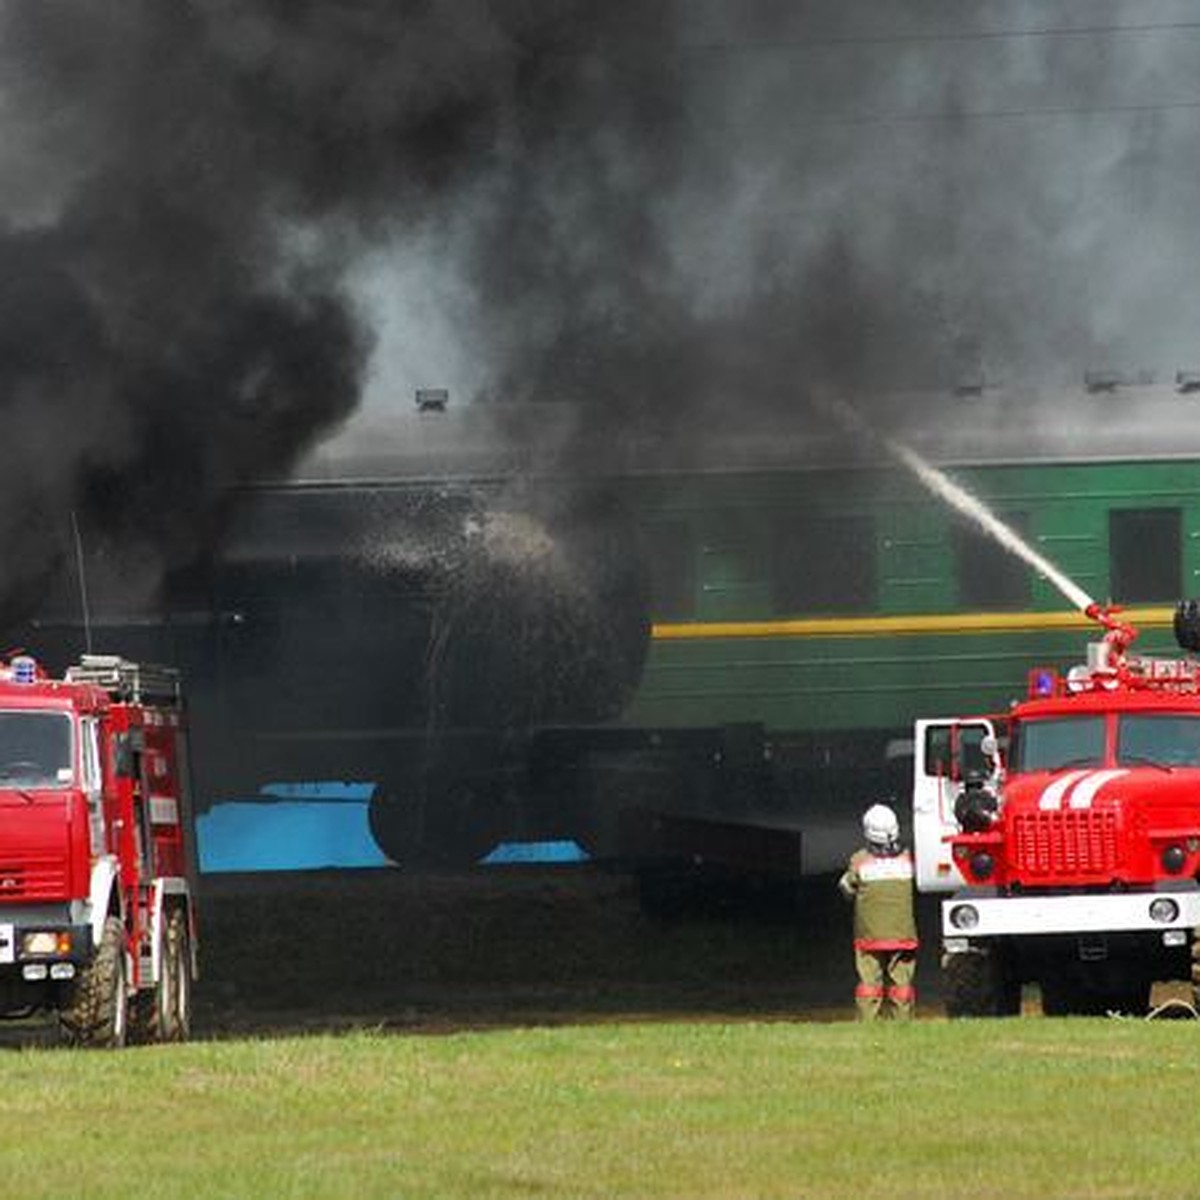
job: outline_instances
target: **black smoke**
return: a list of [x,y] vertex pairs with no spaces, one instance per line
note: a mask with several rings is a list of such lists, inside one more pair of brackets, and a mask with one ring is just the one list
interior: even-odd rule
[[1102,365],[1102,353],[1130,367],[1178,354],[1197,315],[1188,272],[1197,187],[1194,113],[1177,87],[1200,33],[1164,19],[1129,33],[1130,6],[924,3],[901,10],[880,3],[586,0],[129,0],[119,5],[3,0],[0,21],[0,396],[7,455],[0,534],[0,618],[23,613],[66,555],[70,515],[111,544],[112,574],[150,589],[161,571],[201,552],[220,534],[229,487],[285,472],[305,447],[352,414],[372,370],[373,312],[355,291],[356,269],[373,254],[415,254],[462,290],[456,354],[473,362],[482,398],[576,403],[587,431],[646,426],[675,439],[722,406],[805,420],[804,394],[814,380],[862,391],[946,385],[962,374],[1001,377]]
[[651,36],[577,57],[570,67],[582,82],[554,105],[534,105],[523,115],[475,203],[441,243],[475,298],[478,340],[492,352],[483,391],[502,398],[562,399],[582,405],[590,432],[649,424],[678,442],[721,408],[805,428],[809,387],[821,382],[857,396],[921,389],[946,395],[958,382],[1079,384],[1086,368],[1153,369],[1161,380],[1190,359],[1200,299],[1175,256],[1199,248],[1189,208],[1198,201],[1196,98],[1182,84],[1200,40],[1200,26],[1169,7],[1150,20],[1132,5],[923,3],[900,10],[877,2],[737,3],[715,0],[678,11]]
[[[219,534],[231,487],[285,473],[306,445],[347,418],[359,399],[373,336],[344,279],[356,254],[461,206],[474,187],[542,136],[532,114],[564,113],[566,140],[591,141],[597,131],[568,127],[583,111],[571,98],[584,93],[589,111],[603,110],[626,85],[633,103],[642,91],[637,75],[594,81],[594,63],[651,57],[672,19],[637,17],[637,5],[286,0],[241,3],[140,0],[114,7],[53,0],[0,6],[0,118],[6,131],[0,215],[0,401],[7,461],[0,526],[0,619],[23,616],[68,557],[72,516],[104,547],[111,574],[150,594],[161,572],[204,552]],[[538,197],[512,194],[503,202],[533,214]]]

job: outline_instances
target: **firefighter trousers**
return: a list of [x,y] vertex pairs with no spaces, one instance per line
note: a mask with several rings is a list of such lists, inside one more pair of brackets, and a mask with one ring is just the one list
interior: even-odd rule
[[886,1001],[895,1020],[908,1020],[914,1016],[916,997],[914,982],[916,966],[916,949],[871,950],[856,948],[855,955],[859,982],[855,992],[858,1015],[861,1020],[873,1020],[879,1018]]

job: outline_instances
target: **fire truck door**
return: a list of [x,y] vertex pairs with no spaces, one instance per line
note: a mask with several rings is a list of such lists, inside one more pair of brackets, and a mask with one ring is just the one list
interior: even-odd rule
[[88,814],[89,848],[92,856],[96,857],[105,853],[105,823],[102,799],[102,774],[99,749],[98,724],[94,718],[84,717],[80,721],[82,787],[86,800]]
[[986,762],[980,746],[984,736],[996,736],[992,722],[984,719],[940,719],[917,721],[915,730],[914,749],[913,816],[914,844],[918,889],[924,892],[952,891],[964,885],[963,879],[951,856],[951,849],[946,839],[959,831],[954,815],[954,803],[967,770],[984,766]]

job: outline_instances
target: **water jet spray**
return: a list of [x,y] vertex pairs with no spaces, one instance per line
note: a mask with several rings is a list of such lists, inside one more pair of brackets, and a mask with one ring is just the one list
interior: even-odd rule
[[863,435],[879,442],[890,455],[912,472],[924,487],[971,521],[1006,550],[1020,558],[1049,580],[1072,605],[1090,619],[1097,621],[1106,630],[1105,641],[1114,658],[1120,658],[1137,635],[1137,629],[1116,617],[1121,608],[1111,605],[1101,605],[1048,559],[1026,543],[1020,535],[988,508],[986,504],[927,461],[910,447],[869,425],[855,408],[842,398],[825,395],[818,398],[818,406],[824,409],[848,432]]

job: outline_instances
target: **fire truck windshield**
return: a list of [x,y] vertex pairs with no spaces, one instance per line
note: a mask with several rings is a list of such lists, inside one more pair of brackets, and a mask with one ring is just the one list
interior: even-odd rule
[[1167,767],[1178,766],[1200,767],[1200,716],[1181,714],[1131,714],[1120,716],[1118,726],[1117,761],[1123,765],[1149,764]]
[[0,712],[0,787],[35,788],[60,788],[69,785],[72,779],[71,758],[71,718],[65,713],[38,712],[9,710]]
[[1027,772],[1103,765],[1105,730],[1104,716],[1097,716],[1050,718],[1022,721],[1016,731],[1013,759],[1016,771]]

